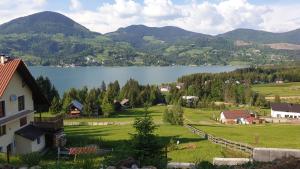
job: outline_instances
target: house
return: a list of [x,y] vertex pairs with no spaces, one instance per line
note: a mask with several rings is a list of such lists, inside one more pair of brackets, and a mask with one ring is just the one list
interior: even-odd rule
[[271,117],[276,118],[289,118],[300,119],[300,104],[281,103],[272,103],[271,106]]
[[184,83],[177,83],[176,86],[176,88],[180,90],[181,89],[184,87]]
[[79,101],[75,100],[73,100],[69,105],[69,115],[72,117],[79,117],[83,110],[83,106]]
[[0,58],[0,152],[5,152],[8,156],[11,154],[23,154],[42,150],[45,146],[45,133],[39,128],[33,125],[34,123],[34,109],[35,105],[44,105],[49,107],[49,103],[45,96],[41,92],[35,80],[24,63],[21,59],[14,59],[1,55]]
[[221,112],[219,121],[222,123],[231,124],[251,124],[255,121],[256,117],[256,115],[246,110],[228,110],[230,111],[225,111]]
[[160,86],[160,88],[159,88],[161,92],[168,92],[172,89],[171,88],[170,86]]
[[277,84],[283,84],[285,82],[281,79],[278,79],[274,82]]
[[120,103],[122,107],[126,108],[130,107],[130,103],[129,99],[123,99]]
[[187,103],[199,100],[199,97],[197,96],[182,96],[182,99],[187,101]]

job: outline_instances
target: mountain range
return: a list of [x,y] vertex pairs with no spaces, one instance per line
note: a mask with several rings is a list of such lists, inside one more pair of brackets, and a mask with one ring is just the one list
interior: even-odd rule
[[214,36],[189,31],[176,27],[171,26],[161,27],[150,27],[143,25],[134,25],[123,28],[119,28],[117,31],[105,34],[93,32],[69,18],[59,13],[46,11],[18,18],[0,25],[0,52],[14,56],[21,56],[28,64],[35,65],[64,65],[68,64],[85,65],[176,65],[231,64],[237,63],[240,64],[266,64],[287,61],[292,61],[299,58],[300,54],[300,29],[283,33],[275,33],[263,31],[247,29],[238,29],[222,34]]

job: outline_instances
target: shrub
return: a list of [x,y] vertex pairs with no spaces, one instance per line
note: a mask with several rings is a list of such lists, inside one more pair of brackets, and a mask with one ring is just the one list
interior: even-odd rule
[[175,105],[177,106],[171,106],[166,109],[163,115],[163,121],[169,123],[173,125],[183,125],[184,121],[183,114],[184,113],[182,108],[183,107]]
[[34,166],[39,165],[39,164],[41,160],[41,156],[38,152],[35,152],[26,154],[20,156],[21,162],[29,166],[30,167]]

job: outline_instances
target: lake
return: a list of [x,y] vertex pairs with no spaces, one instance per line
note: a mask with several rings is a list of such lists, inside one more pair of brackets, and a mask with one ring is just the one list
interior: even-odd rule
[[225,72],[232,71],[238,68],[240,68],[243,66],[194,66],[196,67],[188,66],[169,66],[165,67],[149,66],[150,67],[144,66],[118,67],[90,66],[92,67],[71,67],[67,68],[42,66],[29,67],[29,68],[34,77],[43,76],[47,76],[55,86],[58,90],[60,94],[69,89],[73,87],[76,88],[80,88],[86,86],[89,88],[96,87],[100,87],[103,80],[107,84],[116,80],[118,80],[121,86],[125,84],[128,79],[132,78],[136,80],[141,84],[158,84],[170,82],[175,82],[180,76],[196,73],[212,73]]

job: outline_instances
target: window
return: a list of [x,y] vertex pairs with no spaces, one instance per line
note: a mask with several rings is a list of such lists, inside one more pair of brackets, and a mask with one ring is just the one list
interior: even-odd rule
[[24,117],[20,118],[20,127],[21,127],[27,124],[27,117]]
[[38,137],[37,140],[37,144],[40,144],[40,137]]
[[21,111],[25,109],[25,101],[24,96],[19,96],[18,99],[18,111]]
[[4,125],[0,127],[0,136],[2,136],[6,134],[6,125]]
[[0,101],[0,118],[5,116],[5,101]]

